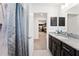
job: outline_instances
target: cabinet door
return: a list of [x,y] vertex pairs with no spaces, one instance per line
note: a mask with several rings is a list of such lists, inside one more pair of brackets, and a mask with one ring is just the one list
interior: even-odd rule
[[62,54],[62,56],[71,56],[68,52],[67,50],[63,49]]
[[52,41],[52,55],[56,55],[54,54],[55,52],[54,51],[56,48],[55,49],[56,45],[53,39]]
[[60,56],[60,51],[61,47],[60,44],[61,42],[57,39],[53,37],[50,35],[49,36],[49,49],[53,56]]
[[62,46],[62,56],[75,56],[76,54],[76,53],[75,49],[74,49],[66,44],[63,43]]
[[52,38],[49,34],[49,49],[51,53],[52,51]]
[[[53,39],[52,48],[52,54],[55,56],[60,56],[60,46],[57,41],[54,41]],[[56,40],[56,39],[55,38],[55,40]]]
[[55,48],[54,53],[55,56],[60,56],[60,44],[59,46],[57,42],[53,43],[55,44]]
[[55,41],[53,41],[52,46],[52,53],[55,57],[57,53],[57,46]]
[[60,56],[61,54],[61,46],[59,45],[57,45],[57,56]]

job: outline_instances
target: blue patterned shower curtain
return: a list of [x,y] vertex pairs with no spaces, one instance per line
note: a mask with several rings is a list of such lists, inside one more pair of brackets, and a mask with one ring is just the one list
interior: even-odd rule
[[6,36],[5,37],[6,44],[7,48],[7,52],[9,52],[6,54],[13,56],[17,55],[18,56],[26,56],[27,54],[27,50],[26,43],[27,45],[26,41],[25,32],[26,34],[25,28],[25,24],[24,13],[24,9],[22,5],[23,4],[17,3],[7,3],[9,4],[4,4],[4,13],[5,19],[4,17],[5,20],[3,28],[3,31]]
[[18,3],[16,5],[16,55],[22,56],[26,56],[27,54],[27,53],[26,50],[27,52],[26,45],[25,32],[25,23],[24,14],[24,10],[22,4]]
[[[15,44],[15,39],[16,33],[15,32],[16,28],[15,23],[15,16],[16,4],[14,3],[9,4],[5,3],[7,4],[3,4],[4,18],[3,31],[3,32],[5,36],[4,35],[5,39],[6,49],[4,49],[8,51],[6,51],[7,53],[7,55],[14,56],[15,54],[15,49],[16,51]],[[3,51],[3,53],[4,53],[4,52]]]

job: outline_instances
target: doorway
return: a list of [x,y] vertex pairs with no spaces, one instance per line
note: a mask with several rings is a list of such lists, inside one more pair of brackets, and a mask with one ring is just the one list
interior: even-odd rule
[[34,21],[35,25],[34,23],[35,28],[35,32],[34,41],[34,50],[46,50],[47,48],[47,39],[46,41],[47,37],[46,39],[47,31],[47,24],[46,26],[47,22],[46,24],[47,18],[47,13],[34,13],[34,19],[35,23]]

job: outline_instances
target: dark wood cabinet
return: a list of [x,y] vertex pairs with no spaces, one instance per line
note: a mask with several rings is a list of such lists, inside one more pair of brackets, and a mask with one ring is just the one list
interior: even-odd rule
[[79,56],[79,51],[78,51],[65,43],[50,35],[49,36],[49,49],[53,56]]
[[49,35],[49,49],[51,53],[52,51],[52,37],[53,36]]
[[52,52],[54,56],[60,56],[60,48],[61,50],[60,45],[61,45],[59,40],[55,39],[57,38],[52,37],[53,42],[52,45],[53,49],[52,47]]
[[73,48],[64,43],[62,43],[62,47],[61,54],[63,56],[75,56],[76,54],[76,50]]
[[63,49],[62,56],[71,56],[66,49]]
[[49,48],[52,54],[52,55],[56,56],[60,56],[60,51],[61,49],[60,44],[61,46],[60,42],[61,41],[59,41],[55,38],[50,35],[49,36]]

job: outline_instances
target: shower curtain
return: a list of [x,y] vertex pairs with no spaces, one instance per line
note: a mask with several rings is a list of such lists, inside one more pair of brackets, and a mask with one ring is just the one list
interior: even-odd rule
[[[5,37],[6,36],[5,30],[6,28],[5,28],[7,24],[6,23],[5,19],[6,19],[6,13],[5,13],[5,4],[0,3],[0,20],[1,22],[0,23],[2,23],[2,27],[0,32],[0,56],[5,56],[8,55],[8,50],[7,47],[9,46],[7,45],[7,41]],[[1,20],[2,20],[2,21]],[[6,25],[5,25],[6,24]],[[4,50],[5,49],[5,50]]]
[[16,55],[22,56],[26,56],[27,54],[26,50],[27,51],[26,45],[25,32],[26,34],[25,30],[26,26],[25,28],[25,23],[24,14],[24,10],[22,4],[18,3],[16,3]]
[[15,32],[16,28],[15,21],[15,17],[16,13],[15,15],[16,10],[15,12],[16,8],[16,4],[14,3],[10,3],[12,4],[7,4],[6,8],[7,12],[6,15],[7,27],[7,31],[6,29],[7,33],[6,31],[7,38],[8,50],[8,55],[14,56],[15,54],[16,47],[15,46],[15,37],[16,33]]
[[26,32],[25,27],[26,29],[25,24],[25,20],[27,19],[24,19],[24,9],[22,4],[18,3],[5,3],[7,4],[3,4],[4,14],[4,18],[3,31],[5,35],[5,42],[6,44],[5,43],[6,47],[7,52],[6,50],[7,54],[5,55],[14,56],[26,56],[27,54],[27,42],[26,41],[27,39],[25,34]]
[[[15,44],[15,34],[16,36],[15,29],[16,31],[15,27],[16,29],[15,22],[15,16],[16,4],[14,3],[9,4],[11,3],[6,4],[8,3],[4,4],[2,4],[3,6],[4,17],[3,30],[2,28],[4,35],[5,39],[4,40],[5,44],[6,48],[5,46],[6,54],[6,55],[13,56],[15,55],[15,49],[16,51]],[[2,53],[4,53],[3,51]]]

